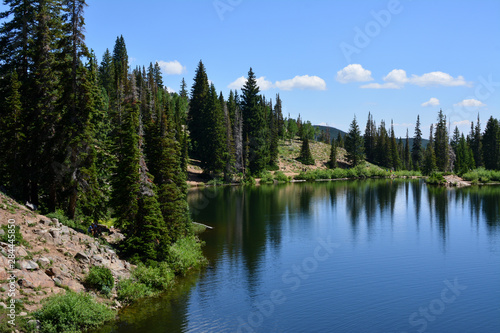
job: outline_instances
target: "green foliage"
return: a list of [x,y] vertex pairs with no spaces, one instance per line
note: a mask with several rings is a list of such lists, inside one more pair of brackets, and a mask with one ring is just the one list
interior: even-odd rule
[[364,142],[355,116],[349,128],[349,131],[345,138],[345,148],[347,152],[347,157],[348,161],[353,165],[351,166],[356,166],[362,162],[364,158]]
[[446,181],[444,178],[442,173],[438,172],[434,172],[427,178],[426,182],[427,184],[436,185],[441,185],[447,182]]
[[82,293],[76,293],[69,291],[62,295],[57,295],[49,297],[45,300],[42,308],[34,313],[34,317],[40,321],[40,331],[50,333],[75,332],[88,329],[96,328],[104,322],[114,319],[115,313],[105,305],[96,302],[90,295]]
[[274,181],[273,175],[268,171],[263,171],[260,176],[260,184],[272,184]]
[[175,275],[167,263],[163,262],[164,263],[151,263],[150,267],[141,263],[132,271],[131,278],[123,279],[118,282],[117,288],[118,300],[129,303],[141,298],[152,296],[156,295],[168,289],[173,282]]
[[90,288],[97,290],[105,295],[109,295],[114,286],[114,278],[109,268],[102,266],[94,266],[90,268],[89,272],[85,278],[85,284]]
[[[21,232],[20,231],[20,227],[16,225],[14,227],[14,234],[13,232],[14,238],[14,242],[13,244],[18,246],[21,245],[28,247],[30,246],[29,242],[24,239]],[[4,236],[3,234],[0,238],[0,242],[1,241],[5,243],[11,244],[10,240],[9,240],[9,235],[13,234],[8,231],[13,229],[8,227],[12,225],[2,225],[1,227],[4,231]],[[11,239],[12,239],[11,235]]]
[[303,138],[303,140],[299,157],[298,156],[297,160],[306,165],[314,165],[315,163],[314,159],[312,156],[309,145],[309,140],[307,136]]
[[62,209],[58,209],[54,212],[50,213],[45,216],[49,218],[54,218],[58,219],[59,222],[64,225],[75,229],[80,228],[86,230],[86,224],[84,223],[79,223],[76,221],[67,217]]
[[274,174],[274,179],[279,182],[288,182],[290,181],[290,177],[286,176],[282,171],[276,171]]
[[422,168],[422,173],[425,175],[430,175],[435,171],[437,170],[436,161],[436,157],[432,145],[429,145],[425,151],[423,163]]
[[500,182],[500,171],[488,170],[487,170],[482,167],[477,169],[476,169],[463,174],[462,178],[468,181],[479,182],[485,183],[491,181]]
[[176,274],[185,275],[189,269],[194,268],[199,268],[205,264],[206,264],[206,260],[204,257],[201,249],[204,243],[200,242],[197,237],[193,236],[188,236],[178,240],[174,244],[170,246],[169,251],[169,261],[170,266]]

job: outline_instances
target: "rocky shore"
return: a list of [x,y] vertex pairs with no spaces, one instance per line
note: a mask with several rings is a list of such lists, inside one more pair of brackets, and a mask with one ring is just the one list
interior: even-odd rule
[[[15,245],[13,253],[10,243],[0,242],[0,306],[7,307],[8,293],[13,290],[15,302],[22,304],[22,309],[16,315],[25,316],[41,307],[41,301],[50,296],[71,290],[76,292],[87,291],[83,283],[86,275],[92,266],[104,266],[110,269],[116,282],[121,278],[126,278],[130,276],[131,264],[119,258],[116,253],[108,243],[113,243],[122,239],[123,235],[113,230],[105,237],[105,241],[93,237],[63,225],[56,219],[51,219],[33,212],[4,195],[0,194],[0,239],[5,239],[5,231],[3,226],[12,224],[18,227],[23,240],[22,244]],[[116,299],[116,291],[113,290],[110,298],[102,298],[96,294],[98,301],[105,302],[115,309],[122,306]],[[15,257],[15,262],[11,261],[12,253]]]

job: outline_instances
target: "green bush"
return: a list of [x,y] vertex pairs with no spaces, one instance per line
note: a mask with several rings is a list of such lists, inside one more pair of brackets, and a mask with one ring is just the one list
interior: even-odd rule
[[204,245],[194,236],[190,236],[183,238],[179,239],[177,242],[170,246],[169,253],[169,262],[170,266],[176,274],[180,274],[185,275],[187,271],[191,268],[198,268],[202,266],[206,263],[206,259],[204,257],[201,248]]
[[46,299],[42,308],[34,313],[34,317],[40,321],[40,331],[50,333],[75,332],[98,327],[101,324],[114,318],[115,313],[105,305],[96,302],[90,295],[82,293],[76,293],[69,291],[62,295],[58,295],[52,296]]
[[443,176],[442,173],[436,172],[434,172],[429,176],[427,180],[426,179],[427,184],[436,185],[440,185],[445,183],[446,181]]
[[94,266],[90,268],[89,272],[85,278],[85,283],[88,287],[96,290],[106,295],[109,295],[114,286],[114,278],[111,272],[108,268],[101,266]]
[[466,173],[462,175],[463,179],[477,183],[480,182],[485,183],[491,181],[500,181],[500,171],[488,170],[487,170],[483,168],[480,168],[473,170]]
[[[16,225],[15,224],[14,231],[14,245],[22,245],[26,247],[30,247],[30,243],[25,240],[24,239],[20,231],[20,227]],[[1,227],[4,231],[4,236],[3,234],[0,238],[0,242],[1,241],[5,243],[11,244],[12,236],[9,240],[9,234],[12,234],[12,227],[9,228],[9,225],[2,225]],[[8,233],[10,229],[11,233]]]
[[129,302],[142,298],[156,295],[168,289],[171,285],[174,279],[175,275],[167,263],[163,262],[161,263],[154,263],[149,266],[140,263],[132,272],[131,277],[132,278],[120,280],[117,287],[118,300]]
[[265,171],[260,174],[260,179],[259,183],[262,184],[266,184],[273,183],[274,181],[274,179],[272,175],[269,171]]
[[287,176],[281,171],[276,171],[274,175],[274,179],[279,182],[289,182],[290,180],[291,179]]

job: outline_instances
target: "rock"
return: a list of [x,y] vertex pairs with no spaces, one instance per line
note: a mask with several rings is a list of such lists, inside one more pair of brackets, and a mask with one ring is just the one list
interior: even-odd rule
[[104,259],[102,256],[98,255],[94,255],[93,257],[93,261],[94,260],[98,262],[102,263]]
[[27,312],[21,312],[20,311],[19,316],[27,316]]
[[20,262],[20,264],[21,268],[27,270],[38,270],[39,268],[38,264],[35,262],[31,260],[25,261],[24,260]]
[[61,234],[70,234],[70,231],[68,227],[66,226],[62,226],[61,229]]
[[50,229],[49,231],[50,233],[54,239],[59,238],[60,238],[60,230],[58,229]]
[[50,265],[50,261],[49,259],[44,257],[41,257],[37,259],[37,263],[41,266],[44,267],[48,267]]
[[42,236],[46,241],[50,243],[54,243],[54,239],[52,235],[49,232],[45,231],[42,235]]
[[43,271],[37,270],[39,271],[29,271],[24,273],[23,276],[23,280],[25,280],[32,283],[34,287],[49,288],[54,287],[54,284],[51,278]]
[[7,305],[5,303],[1,302],[0,303],[0,307],[7,308]]
[[5,231],[2,229],[4,228],[0,229],[0,236],[4,236],[5,235]]
[[79,260],[81,262],[85,263],[89,263],[89,258],[86,254],[82,252],[78,252],[75,256],[75,259]]
[[74,280],[69,280],[66,282],[62,284],[65,285],[71,290],[77,292],[83,291],[85,289],[82,284]]
[[51,221],[47,219],[40,219],[39,223],[45,225],[49,225]]
[[55,224],[56,226],[59,222],[59,220],[57,218],[51,218],[51,222]]
[[53,279],[52,279],[55,284],[55,285],[59,286],[62,285],[62,281],[58,278],[57,277],[53,277]]
[[34,284],[32,282],[25,279],[19,279],[18,282],[19,285],[24,288],[34,288]]
[[28,254],[26,250],[22,247],[17,247],[17,255],[21,257],[29,256],[28,255]]

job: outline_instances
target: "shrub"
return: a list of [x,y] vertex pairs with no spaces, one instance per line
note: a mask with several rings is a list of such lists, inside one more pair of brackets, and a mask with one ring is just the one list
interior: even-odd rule
[[[15,224],[14,231],[14,245],[23,245],[26,247],[30,247],[30,243],[25,240],[24,239],[20,231],[20,227],[16,225]],[[13,234],[12,233],[12,227],[8,227],[13,225],[3,225],[0,227],[4,230],[4,234],[0,237],[0,241],[11,244],[12,238],[9,239],[9,234]],[[9,232],[10,229],[10,233]]]
[[111,272],[108,268],[101,266],[94,266],[90,268],[88,275],[85,278],[85,283],[88,287],[96,290],[106,295],[109,295],[114,286],[114,278]]
[[291,179],[287,176],[281,171],[276,171],[274,175],[274,179],[279,182],[289,182],[290,180]]
[[103,304],[97,303],[90,295],[81,293],[78,294],[70,291],[63,295],[57,295],[47,298],[42,308],[34,313],[34,317],[40,321],[40,331],[49,333],[74,332],[98,327],[101,323],[113,319],[115,315],[113,311]]
[[442,173],[434,172],[429,176],[427,180],[426,179],[427,184],[436,185],[440,185],[445,183],[446,181],[443,176]]
[[261,173],[260,178],[260,184],[266,184],[273,183],[274,181],[272,174],[268,171],[265,171]]
[[140,263],[132,272],[131,277],[132,278],[120,280],[117,287],[118,300],[127,302],[131,302],[141,298],[152,296],[166,290],[172,283],[175,275],[167,263],[164,262],[160,263],[153,263],[149,266]]
[[171,267],[176,274],[180,274],[184,275],[190,268],[198,268],[205,264],[206,260],[203,256],[201,248],[204,244],[198,240],[195,236],[189,236],[184,238],[179,239],[177,242],[170,246],[169,253],[169,262]]

